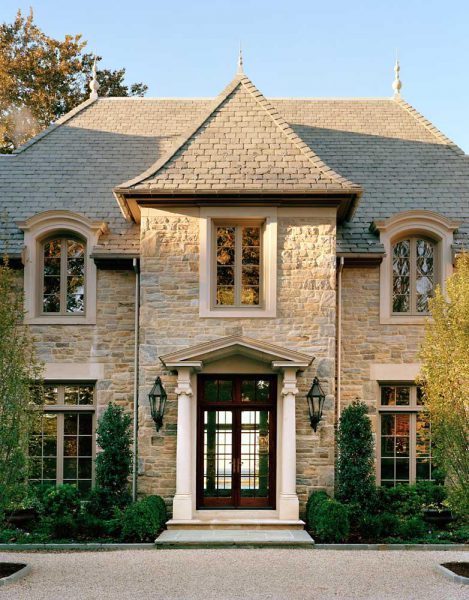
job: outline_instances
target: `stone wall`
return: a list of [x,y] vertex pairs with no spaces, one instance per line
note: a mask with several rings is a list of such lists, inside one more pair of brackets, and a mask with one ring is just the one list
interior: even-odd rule
[[98,270],[97,281],[97,325],[35,325],[30,328],[36,340],[36,346],[39,359],[46,363],[63,363],[63,376],[66,377],[67,364],[102,363],[104,370],[104,378],[97,383],[97,413],[100,414],[111,400],[131,412],[133,408],[134,334],[134,296],[135,276],[132,272]]
[[[297,483],[302,508],[310,490],[316,487],[332,490],[334,469],[333,416],[333,399],[327,405],[325,416],[317,435],[313,434],[308,421],[305,396],[314,375],[318,373],[328,392],[334,394],[336,296],[335,291],[335,217],[318,215],[318,211],[312,216],[282,216],[279,209],[278,223],[277,318],[199,318],[199,220],[195,208],[178,214],[155,212],[142,220],[140,367],[140,412],[139,449],[140,465],[139,492],[144,493],[160,493],[169,503],[175,491],[176,417],[175,376],[162,371],[158,356],[186,347],[229,335],[243,335],[314,355],[316,359],[313,364],[300,378],[297,400]],[[155,377],[160,374],[169,394],[164,426],[157,435],[149,415],[147,396]]]
[[379,315],[380,300],[379,296],[380,274],[379,267],[367,268],[346,268],[342,275],[342,369],[341,402],[343,407],[358,397],[368,404],[374,427],[377,402],[377,384],[370,377],[370,365],[375,364],[401,364],[418,362],[417,354],[424,332],[424,325],[410,325],[380,324]]

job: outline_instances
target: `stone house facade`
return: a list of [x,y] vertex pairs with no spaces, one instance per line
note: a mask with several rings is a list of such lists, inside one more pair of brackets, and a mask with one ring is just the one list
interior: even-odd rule
[[[92,98],[9,156],[0,156],[3,251],[24,281],[26,320],[34,333],[48,388],[46,414],[31,478],[38,481],[73,482],[85,490],[93,486],[96,420],[111,400],[134,415],[135,453],[134,494],[162,494],[175,524],[203,521],[298,523],[311,490],[334,490],[335,426],[343,408],[357,397],[367,402],[375,433],[377,481],[385,485],[431,478],[431,447],[415,381],[419,368],[417,357],[432,289],[445,281],[468,239],[469,163],[463,152],[398,95],[391,99],[266,99],[242,71],[216,99]],[[150,412],[149,393],[158,376],[168,396],[162,427],[157,431]],[[316,377],[326,397],[317,432],[311,429],[306,395]]]

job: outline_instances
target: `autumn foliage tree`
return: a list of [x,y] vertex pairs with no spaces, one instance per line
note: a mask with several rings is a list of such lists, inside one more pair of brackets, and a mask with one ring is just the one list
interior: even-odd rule
[[[86,44],[81,35],[66,35],[63,40],[57,40],[45,34],[35,23],[32,9],[26,18],[19,10],[13,23],[4,23],[0,25],[0,152],[9,153],[83,101],[89,96],[89,84],[94,55],[84,52]],[[144,96],[148,87],[140,82],[128,86],[124,83],[125,69],[110,70],[98,68],[97,77],[100,87],[100,96]],[[102,59],[98,55],[97,62]]]
[[421,350],[422,370],[421,369],[425,403],[430,415],[432,426],[433,450],[437,465],[445,472],[451,506],[454,511],[464,517],[469,517],[469,253],[464,253],[457,261],[455,272],[446,280],[446,295],[439,288],[430,303],[432,319],[427,325],[425,338]]

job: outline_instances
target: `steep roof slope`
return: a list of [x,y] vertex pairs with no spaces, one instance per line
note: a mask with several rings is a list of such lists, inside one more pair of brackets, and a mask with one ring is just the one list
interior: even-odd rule
[[[111,234],[100,239],[108,250],[134,250],[139,244],[138,228],[125,222],[111,190],[123,181],[137,177],[170,152],[185,133],[203,120],[214,105],[214,99],[168,99],[102,98],[93,103],[86,103],[70,118],[30,143],[15,156],[0,156],[0,251],[7,245],[10,253],[20,253],[23,235],[14,224],[44,210],[59,209],[76,210],[95,220],[103,220],[109,223]],[[405,103],[389,99],[271,99],[270,104],[274,106],[293,130],[325,164],[345,178],[361,185],[364,192],[352,222],[342,225],[338,232],[338,250],[366,252],[379,250],[378,238],[368,230],[372,221],[412,207],[430,209],[464,222],[455,238],[459,241],[469,240],[469,159]]]
[[246,76],[242,74],[237,76],[221,94],[201,121],[192,126],[170,151],[140,176],[119,186],[119,190],[147,191],[152,193],[169,191],[204,193],[218,191],[252,192],[261,191],[319,191],[323,193],[352,191],[361,192],[360,188],[340,175],[325,164],[320,158],[291,128],[279,113]]

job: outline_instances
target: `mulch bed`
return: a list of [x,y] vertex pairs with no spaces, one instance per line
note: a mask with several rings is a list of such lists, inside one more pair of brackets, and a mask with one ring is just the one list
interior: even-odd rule
[[24,563],[6,563],[0,562],[0,578],[2,578],[7,577],[12,575],[26,566]]
[[469,578],[469,562],[448,562],[441,565],[450,570],[454,573],[460,576],[467,577]]

